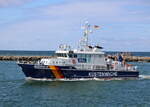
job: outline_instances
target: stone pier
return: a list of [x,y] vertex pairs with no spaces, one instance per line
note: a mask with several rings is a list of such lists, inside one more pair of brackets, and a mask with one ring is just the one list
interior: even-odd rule
[[43,58],[51,58],[51,56],[0,56],[0,60],[4,61],[2,60],[11,61],[34,61],[39,60]]
[[[52,56],[0,56],[0,60],[3,61],[35,61],[39,60],[43,58],[52,58]],[[124,57],[127,62],[150,62],[150,57],[146,57],[136,56],[126,56]],[[114,56],[112,56],[112,59],[114,59]]]

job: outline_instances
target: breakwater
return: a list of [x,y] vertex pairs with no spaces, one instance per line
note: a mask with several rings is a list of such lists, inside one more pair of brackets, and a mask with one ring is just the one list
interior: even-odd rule
[[146,57],[136,56],[126,56],[125,59],[127,62],[150,62],[150,57]]
[[[126,62],[150,62],[150,57],[136,56],[125,56],[123,57]],[[112,59],[115,59],[116,56],[111,56]]]
[[[39,60],[43,58],[52,58],[52,56],[0,56],[0,60],[3,61],[35,61]],[[144,62],[150,62],[150,57],[135,56],[125,56],[124,59],[128,62],[141,62],[139,61]],[[112,59],[114,59],[114,56],[112,56]]]
[[0,60],[4,61],[2,60],[6,61],[4,60],[9,61],[35,61],[39,60],[43,58],[51,58],[51,56],[0,56]]

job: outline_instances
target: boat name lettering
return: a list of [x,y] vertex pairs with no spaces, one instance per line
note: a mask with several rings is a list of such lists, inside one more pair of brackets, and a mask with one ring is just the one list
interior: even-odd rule
[[98,77],[96,76],[102,77],[113,76],[117,76],[117,72],[89,72],[89,76],[92,77]]

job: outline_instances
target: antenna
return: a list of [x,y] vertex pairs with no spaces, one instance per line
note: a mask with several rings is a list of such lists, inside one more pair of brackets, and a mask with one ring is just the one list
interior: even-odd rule
[[89,44],[88,41],[89,43],[88,38],[89,34],[92,33],[91,25],[90,25],[88,21],[85,21],[85,23],[83,27],[82,25],[83,32],[83,36],[79,42],[80,42],[80,47],[81,49],[85,49]]

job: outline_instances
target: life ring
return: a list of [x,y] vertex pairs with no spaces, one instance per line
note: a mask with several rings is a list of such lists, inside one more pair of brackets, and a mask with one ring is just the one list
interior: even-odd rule
[[111,67],[114,68],[115,68],[115,64],[111,64]]
[[72,59],[72,63],[75,64],[76,64],[76,60],[74,59]]

